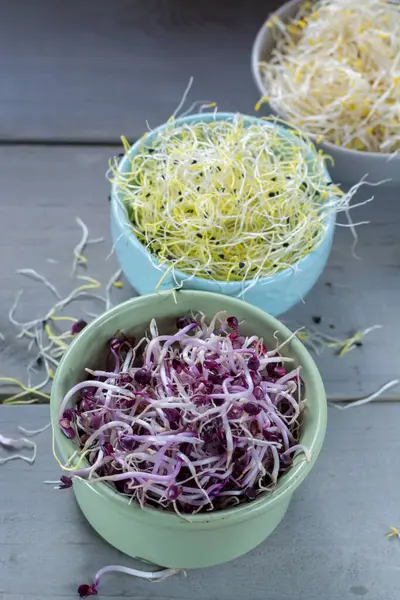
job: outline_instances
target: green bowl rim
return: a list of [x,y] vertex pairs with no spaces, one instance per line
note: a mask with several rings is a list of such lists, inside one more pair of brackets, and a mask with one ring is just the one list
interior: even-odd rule
[[[311,458],[309,462],[302,459],[278,480],[277,486],[274,492],[262,494],[254,501],[231,508],[192,515],[184,514],[183,522],[198,523],[220,521],[226,519],[240,520],[255,516],[276,504],[282,495],[291,495],[311,470],[321,450],[326,430],[327,414],[327,404],[324,386],[318,369],[310,354],[298,338],[294,337],[291,341],[291,350],[298,360],[304,370],[307,370],[311,377],[311,393],[315,396],[318,409],[317,421],[313,433],[312,441],[309,447]],[[141,296],[130,299],[105,312],[92,322],[88,324],[67,349],[56,371],[51,391],[50,407],[53,435],[62,453],[71,456],[76,449],[74,442],[65,437],[58,426],[58,409],[64,395],[61,385],[63,371],[69,368],[68,363],[71,355],[77,351],[86,338],[91,336],[93,331],[110,320],[121,311],[133,310],[172,294],[171,290],[159,293]],[[143,515],[147,514],[151,518],[159,519],[172,526],[183,519],[176,514],[148,507],[142,508],[125,497],[104,482],[96,483],[96,492],[113,501],[132,510],[132,517],[137,510]],[[263,327],[278,331],[282,337],[288,337],[293,334],[283,323],[260,309],[230,296],[228,300],[239,306],[245,303]],[[205,298],[218,297],[223,301],[226,296],[212,292],[189,290],[180,290],[179,294]]]

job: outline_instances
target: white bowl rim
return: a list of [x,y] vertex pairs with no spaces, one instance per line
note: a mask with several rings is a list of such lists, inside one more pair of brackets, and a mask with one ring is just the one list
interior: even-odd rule
[[[257,87],[262,96],[268,96],[268,91],[264,85],[260,72],[259,65],[261,61],[260,55],[264,40],[268,35],[268,29],[265,24],[270,20],[271,16],[283,17],[288,9],[294,6],[302,4],[306,0],[289,0],[270,15],[259,30],[252,46],[251,59],[251,65],[253,77]],[[357,157],[370,157],[377,160],[388,161],[394,158],[392,153],[388,153],[372,152],[349,149],[337,145],[327,140],[323,139],[319,145],[323,146],[335,153],[340,153]],[[269,105],[272,112],[290,124],[290,121],[286,115],[273,108]],[[300,130],[314,140],[318,138],[318,134],[313,134],[304,129],[299,127]]]

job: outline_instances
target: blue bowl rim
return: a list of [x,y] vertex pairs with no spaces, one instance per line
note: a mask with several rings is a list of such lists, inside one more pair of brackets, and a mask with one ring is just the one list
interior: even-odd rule
[[[146,135],[145,142],[151,141],[162,131],[168,127],[182,125],[193,122],[230,121],[239,116],[251,123],[260,123],[269,128],[279,129],[286,137],[294,137],[290,130],[282,125],[256,117],[240,113],[224,112],[215,113],[204,113],[185,116],[165,123],[153,129]],[[313,259],[321,246],[333,232],[337,216],[333,213],[325,218],[325,232],[324,237],[319,246],[291,266],[271,276],[229,282],[222,280],[214,280],[216,284],[234,288],[239,286],[257,284],[259,285],[282,281]],[[151,263],[155,262],[159,265],[160,271],[165,272],[168,267],[164,264],[158,262],[155,256],[146,249],[133,232],[123,202],[118,200],[119,192],[118,185],[113,181],[111,192],[111,208],[121,229],[130,236],[130,241],[144,254],[148,257]],[[123,172],[129,161],[138,151],[143,141],[142,135],[131,147],[121,160],[118,166],[118,171]],[[188,280],[203,281],[202,277],[192,276],[178,269],[174,269],[174,274],[177,280],[183,281]],[[324,172],[327,182],[332,182],[330,175],[324,164]],[[316,155],[316,151],[311,148],[310,153]]]

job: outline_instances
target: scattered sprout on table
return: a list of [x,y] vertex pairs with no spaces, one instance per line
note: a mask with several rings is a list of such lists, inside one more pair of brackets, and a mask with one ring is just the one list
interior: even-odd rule
[[107,573],[121,573],[155,582],[159,582],[164,580],[169,577],[183,572],[182,569],[160,569],[156,571],[146,571],[134,569],[118,565],[110,565],[105,567],[104,567],[97,572],[95,576],[92,584],[81,584],[77,590],[79,597],[84,598],[93,595],[97,595],[101,577]]
[[120,278],[122,274],[122,270],[118,269],[111,277],[107,284],[106,285],[106,297],[105,308],[106,310],[110,309],[112,305],[111,302],[111,291],[112,287],[119,288],[120,290],[123,286],[119,279]]
[[25,427],[19,426],[18,425],[18,430],[22,433],[27,437],[33,437],[40,434],[50,428],[51,424],[50,422],[44,426],[38,429],[33,430],[24,428]]
[[30,464],[34,463],[36,456],[36,450],[37,450],[35,442],[34,442],[25,438],[12,439],[0,434],[0,445],[8,450],[13,450],[32,449],[33,451],[32,455],[28,456],[21,454],[13,454],[4,458],[0,458],[0,466],[10,461],[18,459],[22,460]]
[[383,385],[375,392],[365,397],[351,402],[340,404],[336,402],[329,403],[339,410],[344,410],[358,406],[364,405],[373,401],[382,395],[386,391],[400,384],[400,380],[396,379],[388,382]]
[[73,261],[71,275],[74,275],[79,264],[87,265],[87,258],[83,254],[84,251],[87,245],[92,244],[96,244],[104,241],[104,238],[100,237],[92,240],[89,239],[89,231],[85,223],[77,216],[76,221],[82,230],[82,238],[75,247],[73,251]]
[[400,539],[400,534],[399,530],[395,527],[393,526],[391,527],[390,528],[390,533],[389,531],[386,535],[388,538],[393,537],[398,537],[396,538]]
[[353,334],[346,338],[341,339],[325,333],[324,332],[313,327],[301,327],[296,332],[297,337],[301,340],[306,347],[318,355],[322,352],[324,348],[334,348],[336,356],[343,357],[356,348],[362,346],[366,335],[377,329],[382,328],[382,325],[374,325],[362,330],[358,330]]
[[[97,279],[83,275],[76,275],[77,268],[81,265],[87,266],[87,260],[83,253],[88,245],[102,242],[104,238],[89,239],[89,232],[87,226],[79,217],[77,222],[82,230],[82,235],[80,240],[73,251],[73,260],[72,271],[74,278],[80,282],[64,299],[59,291],[47,278],[32,268],[16,270],[18,274],[37,280],[50,290],[57,300],[54,306],[44,315],[38,318],[27,321],[20,321],[15,317],[21,300],[22,290],[18,292],[15,300],[9,312],[9,319],[12,325],[18,330],[17,339],[25,338],[29,340],[28,349],[29,353],[36,347],[36,353],[28,365],[28,380],[26,384],[14,378],[6,377],[0,377],[0,383],[12,384],[20,388],[20,392],[13,394],[4,400],[4,404],[28,404],[43,400],[49,401],[49,394],[43,391],[51,382],[59,362],[72,339],[87,325],[86,319],[73,317],[65,314],[65,308],[77,300],[93,300],[101,304],[102,308],[96,316],[111,306],[111,287],[121,288],[121,285],[113,286],[114,282],[119,280],[121,273],[119,269],[106,284],[106,296],[98,294],[101,284]],[[31,382],[32,376],[44,369],[45,373],[43,380],[33,386]],[[64,324],[68,323],[68,329],[60,332],[55,329]],[[27,395],[31,397],[26,400]]]
[[35,436],[47,430],[51,426],[50,422],[38,429],[33,430],[27,429],[21,426],[18,426],[18,430],[26,437],[16,439],[7,437],[1,434],[0,435],[0,445],[4,447],[7,450],[11,450],[32,449],[33,451],[32,455],[28,456],[20,454],[14,454],[4,458],[0,459],[0,465],[1,465],[13,460],[19,459],[32,464],[35,462],[37,451],[36,443],[26,438]]

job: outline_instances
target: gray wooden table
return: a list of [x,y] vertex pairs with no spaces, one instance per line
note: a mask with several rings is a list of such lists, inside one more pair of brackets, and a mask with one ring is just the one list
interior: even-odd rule
[[[117,140],[122,132],[133,138],[142,132],[146,118],[153,126],[166,119],[175,107],[191,74],[195,76],[192,98],[218,101],[220,108],[251,112],[257,96],[249,72],[249,52],[255,31],[278,2],[151,0],[146,2],[89,0],[84,3],[17,0],[3,7],[0,22],[0,181],[0,330],[6,338],[0,346],[0,375],[25,379],[29,357],[26,341],[17,339],[7,316],[18,290],[24,288],[19,314],[21,318],[40,317],[53,301],[40,284],[16,274],[18,268],[33,268],[50,278],[64,295],[71,289],[70,268],[73,248],[81,235],[74,219],[78,216],[88,224],[92,237],[105,236],[106,243],[88,248],[88,274],[105,282],[116,269],[115,257],[104,260],[110,250],[106,171],[108,158],[118,151]],[[391,525],[400,526],[399,487],[400,386],[387,391],[378,402],[343,412],[330,407],[327,440],[315,469],[295,495],[286,518],[270,538],[257,549],[234,563],[177,577],[158,585],[111,575],[103,581],[99,592],[104,598],[231,600],[351,600],[360,596],[373,600],[400,598],[400,540],[384,537]],[[384,325],[366,338],[364,345],[340,359],[327,349],[317,359],[330,400],[343,401],[367,396],[388,381],[400,377],[400,321],[397,315],[400,297],[400,205],[396,188],[361,190],[358,201],[374,191],[375,200],[354,212],[354,219],[371,222],[359,228],[358,261],[352,255],[349,231],[338,228],[328,266],[310,295],[283,318],[291,326],[311,326],[340,337],[375,324]],[[42,481],[58,478],[59,472],[50,450],[50,431],[37,436],[38,456],[33,466],[17,460],[0,466],[0,600],[58,600],[75,597],[77,584],[89,582],[94,571],[108,563],[136,565],[97,537],[82,517],[69,490],[56,492]],[[48,406],[0,406],[0,434],[18,436],[17,425],[36,429],[49,420]],[[126,284],[123,290],[114,290],[115,303],[135,293]],[[15,389],[1,384],[0,399]],[[322,318],[320,325],[313,324],[313,316]]]

